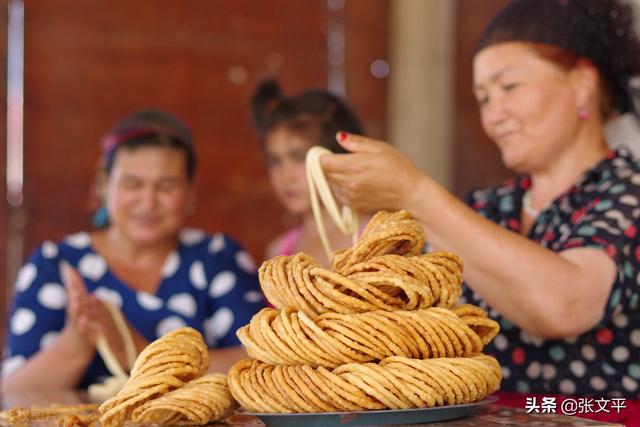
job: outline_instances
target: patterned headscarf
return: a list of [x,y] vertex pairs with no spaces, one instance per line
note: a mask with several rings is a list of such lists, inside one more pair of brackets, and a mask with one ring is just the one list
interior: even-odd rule
[[100,143],[104,158],[110,156],[119,145],[127,141],[142,139],[156,139],[160,141],[171,140],[183,145],[189,150],[193,150],[193,138],[192,133],[188,126],[181,120],[174,115],[164,111],[152,109],[146,109],[132,113],[114,125],[101,140]]

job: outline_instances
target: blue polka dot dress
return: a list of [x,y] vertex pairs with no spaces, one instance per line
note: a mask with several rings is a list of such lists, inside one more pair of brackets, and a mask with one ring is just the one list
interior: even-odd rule
[[[249,322],[252,316],[265,305],[259,286],[256,267],[250,255],[231,239],[223,234],[207,235],[198,229],[186,229],[181,232],[179,245],[169,256],[162,270],[162,279],[155,294],[133,290],[112,273],[104,258],[92,248],[89,234],[84,232],[69,235],[60,243],[44,242],[30,257],[19,273],[15,285],[15,297],[11,309],[7,342],[2,367],[2,376],[5,377],[25,363],[27,359],[53,342],[64,326],[67,300],[60,273],[63,265],[68,264],[75,268],[84,279],[87,289],[103,301],[109,301],[119,308],[131,324],[145,339],[152,341],[170,331],[183,326],[190,326],[201,332],[210,348],[226,347],[240,344],[235,334],[236,330]],[[96,355],[79,386],[84,387],[101,379],[109,374],[100,357]]]

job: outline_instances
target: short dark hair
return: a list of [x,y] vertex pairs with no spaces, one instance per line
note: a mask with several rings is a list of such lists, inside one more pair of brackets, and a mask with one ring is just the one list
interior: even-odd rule
[[144,109],[127,115],[113,126],[101,140],[103,169],[108,176],[113,168],[116,153],[122,148],[134,149],[145,146],[159,146],[179,149],[185,153],[186,163],[186,171],[189,181],[194,177],[196,166],[196,158],[193,146],[193,138],[190,128],[181,119],[169,112],[153,109]]
[[251,113],[254,127],[262,144],[271,132],[281,126],[285,126],[292,130],[300,133],[314,145],[319,145],[325,147],[334,152],[346,152],[335,140],[337,131],[343,131],[362,135],[363,129],[357,116],[342,99],[325,90],[308,90],[296,96],[285,97],[275,79],[267,79],[258,85],[251,99]]

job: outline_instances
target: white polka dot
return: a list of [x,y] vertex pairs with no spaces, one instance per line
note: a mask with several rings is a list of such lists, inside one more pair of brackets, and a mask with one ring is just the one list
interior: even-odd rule
[[621,328],[625,328],[628,324],[628,317],[621,313],[612,318],[613,323],[618,327]]
[[208,248],[209,252],[213,254],[217,253],[221,251],[225,248],[225,240],[224,235],[218,233],[213,236]]
[[256,272],[257,268],[255,263],[253,259],[247,251],[241,250],[236,253],[235,258],[236,263],[247,273],[252,274]]
[[624,204],[631,206],[638,206],[638,200],[635,196],[628,194],[620,197],[619,201]]
[[624,346],[618,346],[613,349],[612,354],[612,358],[617,362],[621,363],[627,361],[629,358],[629,350]]
[[636,347],[640,347],[640,329],[634,329],[630,334],[630,343]]
[[58,254],[58,248],[56,244],[50,241],[44,241],[41,248],[42,254],[45,258],[51,259],[56,257]]
[[173,276],[180,267],[180,257],[177,252],[173,251],[169,256],[166,261],[163,267],[162,272],[163,277],[167,278]]
[[542,367],[542,377],[546,380],[550,380],[556,377],[557,371],[556,367],[554,365],[550,364],[544,364]]
[[191,266],[189,270],[189,275],[191,282],[196,289],[204,290],[207,285],[207,281],[203,264],[201,261],[195,261]]
[[498,311],[492,308],[489,312],[489,316],[494,319],[498,318],[500,315]]
[[152,311],[160,309],[163,305],[163,300],[153,295],[146,292],[137,292],[136,298],[138,302],[141,307],[147,310]]
[[583,358],[589,361],[591,361],[595,360],[596,356],[596,352],[593,346],[587,344],[582,347],[581,351]]
[[97,254],[92,253],[88,253],[82,257],[78,264],[78,270],[81,275],[90,279],[96,281],[103,277],[107,270],[107,264],[103,257]]
[[501,367],[503,378],[506,379],[510,378],[511,374],[511,372],[510,368],[506,367],[507,366],[503,366]]
[[576,389],[576,386],[574,382],[568,379],[564,379],[566,380],[562,380],[559,384],[559,388],[560,392],[567,395],[571,395],[575,393]]
[[27,290],[31,286],[37,275],[37,269],[35,265],[31,263],[27,263],[22,267],[18,273],[15,284],[15,288],[16,292],[23,292]]
[[508,346],[508,341],[504,335],[502,334],[498,334],[494,339],[493,343],[494,343],[495,348],[500,351],[505,351]]
[[167,333],[179,328],[187,325],[184,320],[178,316],[171,316],[166,318],[159,322],[156,328],[156,334],[159,338]]
[[223,307],[216,311],[213,316],[205,321],[205,333],[207,337],[207,342],[214,342],[223,337],[229,332],[234,320],[234,316],[232,312],[229,308]]
[[101,301],[110,303],[121,309],[123,304],[123,299],[119,292],[108,288],[102,287],[98,287],[94,292],[95,296]]
[[90,246],[90,242],[91,242],[89,234],[85,232],[80,232],[67,236],[64,240],[68,245],[77,249],[84,249]]
[[631,378],[627,376],[624,376],[622,380],[622,384],[625,390],[629,391],[630,392],[635,392],[638,388],[638,382]]
[[591,378],[590,383],[591,387],[596,390],[598,391],[602,391],[606,389],[607,385],[606,381],[602,378],[598,376],[595,376]]
[[621,211],[615,210],[607,210],[605,213],[605,217],[616,220],[616,221],[621,222],[625,221],[626,219],[624,215]]
[[244,296],[244,300],[249,303],[258,303],[264,300],[264,297],[262,293],[257,291],[247,291]]
[[196,301],[190,294],[186,293],[180,293],[171,297],[167,302],[167,307],[172,310],[187,317],[191,317],[195,316],[197,308]]
[[11,374],[21,367],[26,362],[26,358],[22,355],[18,355],[5,360],[2,363],[2,378],[7,378]]
[[233,289],[236,283],[237,279],[234,273],[230,271],[224,271],[219,273],[212,279],[209,290],[209,295],[213,298],[217,298],[222,296],[226,294]]
[[544,341],[543,339],[537,336],[525,331],[521,331],[520,333],[520,337],[523,342],[527,344],[532,344],[536,346],[536,347],[540,347],[543,345]]
[[527,377],[531,379],[535,379],[537,378],[541,375],[542,371],[542,366],[539,362],[535,361],[531,363],[527,367],[526,371]]
[[637,173],[633,175],[630,180],[635,185],[640,185],[640,174]]
[[32,310],[24,308],[18,308],[11,319],[10,324],[11,330],[13,334],[18,335],[22,335],[28,332],[34,325],[36,321],[36,315]]
[[44,334],[40,340],[40,349],[44,349],[49,347],[50,346],[55,342],[59,335],[59,332],[55,331],[52,331],[45,334]]
[[578,360],[575,360],[570,363],[569,367],[572,373],[577,377],[583,377],[586,373],[586,366],[582,361]]
[[205,235],[201,230],[192,228],[181,230],[180,235],[180,240],[183,244],[187,246],[191,246],[196,244],[200,242],[204,239]]
[[37,296],[38,302],[44,307],[53,310],[59,310],[64,308],[67,303],[67,295],[63,286],[57,283],[46,283],[40,289]]

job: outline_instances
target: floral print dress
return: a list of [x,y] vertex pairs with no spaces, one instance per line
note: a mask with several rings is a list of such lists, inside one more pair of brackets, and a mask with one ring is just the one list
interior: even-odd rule
[[[640,213],[640,166],[625,148],[610,152],[606,158],[585,173],[569,191],[560,196],[541,212],[527,237],[552,251],[559,252],[573,248],[589,247],[602,249],[616,262],[617,274],[603,317],[595,328],[582,335],[561,340],[545,340],[519,329],[486,304],[466,285],[462,299],[489,309],[491,316],[501,323],[501,331],[486,351],[497,357],[503,367],[502,390],[515,392],[620,397],[636,399],[640,396],[640,236],[638,232]],[[509,230],[520,232],[523,193],[531,186],[529,176],[519,176],[498,187],[473,191],[468,198],[468,204],[483,216]]]

